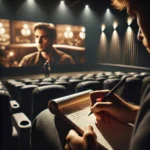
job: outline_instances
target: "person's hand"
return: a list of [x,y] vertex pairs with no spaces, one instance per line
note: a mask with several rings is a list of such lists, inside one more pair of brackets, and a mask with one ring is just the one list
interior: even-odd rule
[[128,103],[118,96],[119,95],[113,94],[111,97],[107,102],[102,102],[103,97],[110,91],[108,90],[102,90],[98,91],[95,91],[90,93],[91,103],[91,110],[96,116],[98,120],[105,121],[109,121],[109,118],[112,118],[125,123],[134,123],[135,121],[136,116],[139,109],[139,106],[133,105]]
[[70,130],[66,138],[66,141],[65,150],[98,150],[97,147],[96,136],[94,132],[93,133],[93,128],[90,126],[86,126],[84,130],[83,136],[79,136],[77,132],[73,130]]

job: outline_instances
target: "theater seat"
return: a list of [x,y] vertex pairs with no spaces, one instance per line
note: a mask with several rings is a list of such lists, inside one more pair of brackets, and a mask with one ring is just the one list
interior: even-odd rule
[[[64,143],[61,143],[61,140],[64,141],[68,132],[68,131],[65,130],[67,126],[65,123],[66,122],[61,122],[61,120],[56,118],[48,109],[45,109],[37,116],[33,122],[31,132],[31,149],[34,150],[40,150],[38,149],[45,150],[62,150],[62,147],[59,145],[63,144],[64,146]],[[60,132],[60,134],[64,136],[64,139],[60,139],[58,133],[52,134],[55,130],[60,130],[58,129],[61,128],[60,131],[63,131],[62,133]],[[59,122],[60,120],[61,124],[60,126]],[[56,122],[56,127],[55,126],[54,122],[55,124]],[[57,126],[58,124],[58,128],[56,129]],[[55,144],[58,143],[60,144]]]
[[[29,139],[29,135],[31,127],[31,123],[29,119],[26,117],[24,113],[14,113],[12,116],[10,109],[10,103],[9,103],[11,98],[7,90],[3,91],[1,89],[0,94],[0,122],[1,120],[0,127],[0,146],[1,150],[29,150],[30,148]],[[23,124],[26,122],[28,125]]]
[[0,141],[1,146],[0,146],[2,150],[6,150],[10,148],[11,148],[12,144],[11,146],[12,142],[11,144],[12,140],[12,130],[11,115],[9,104],[10,96],[8,92],[3,90],[0,90],[0,123],[1,121],[0,125],[1,123],[0,128],[0,137],[1,143]]
[[110,79],[112,78],[104,80],[103,85],[103,89],[107,89],[111,90],[120,80],[121,79],[115,78]]
[[32,93],[33,97],[32,98],[32,119],[30,120],[33,120],[40,112],[46,108],[47,108],[48,104],[48,101],[52,99],[67,95],[67,91],[65,87],[61,85],[49,85],[47,86],[43,86],[35,88]]
[[82,82],[82,79],[69,79],[70,86],[69,93],[72,94],[76,92],[76,87],[78,83]]
[[36,85],[25,85],[21,87],[19,95],[20,103],[20,107],[22,112],[23,112],[27,115],[29,119],[31,119],[31,115],[32,105],[32,91],[39,86]]
[[134,77],[130,77],[126,79],[126,83],[124,85],[122,89],[121,97],[126,100],[126,101],[131,102],[135,104],[139,105],[140,101],[141,92],[142,84],[142,80],[139,78]]
[[91,89],[92,90],[101,90],[102,88],[102,82],[96,81],[84,81],[79,83],[78,83],[76,87],[76,92],[80,92]]

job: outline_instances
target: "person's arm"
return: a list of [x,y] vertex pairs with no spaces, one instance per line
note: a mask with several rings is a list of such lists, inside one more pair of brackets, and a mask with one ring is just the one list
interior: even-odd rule
[[72,130],[70,130],[66,138],[66,141],[65,150],[98,150],[97,145],[95,132],[94,134],[93,129],[91,126],[86,126],[84,130],[84,132],[83,136],[79,136],[76,131]]
[[96,118],[100,120],[104,120],[104,121],[109,119],[109,117],[111,117],[119,121],[127,123],[134,123],[137,113],[140,108],[139,106],[131,104],[125,101],[120,97],[118,95],[114,94],[112,96],[107,102],[103,102],[101,101],[105,95],[110,91],[106,90],[101,90],[99,91],[95,91],[90,93],[91,101],[91,111],[98,117]]

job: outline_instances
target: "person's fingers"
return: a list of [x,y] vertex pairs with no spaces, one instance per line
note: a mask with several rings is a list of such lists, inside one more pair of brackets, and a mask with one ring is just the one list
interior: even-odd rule
[[64,150],[71,150],[71,148],[69,144],[70,143],[66,143],[65,148],[64,146]]
[[83,137],[88,141],[92,140],[93,141],[94,140],[95,142],[96,136],[96,135],[94,131],[93,132],[93,127],[89,125],[88,125],[84,128],[84,132]]
[[96,139],[96,135],[94,131],[93,132],[93,127],[88,125],[88,127],[87,125],[84,129],[84,132],[83,137],[86,142],[86,144],[89,150],[90,149],[96,149],[97,145]]
[[[91,106],[95,104],[97,102],[98,102],[102,101],[103,97],[107,94],[109,94],[107,93],[111,91],[109,90],[99,90],[97,91],[91,92],[90,95],[91,102]],[[111,98],[107,100],[112,102],[114,103],[117,104],[123,103],[122,97],[121,99],[117,94],[113,93],[115,94],[111,95]]]
[[66,138],[66,141],[69,142],[74,140],[75,139],[80,138],[80,137],[76,131],[72,130],[70,130]]
[[102,122],[107,122],[108,124],[110,117],[110,115],[106,112],[98,112],[100,113],[95,113],[96,118],[97,122],[101,121]]
[[90,93],[91,105],[93,105],[97,100],[97,99],[101,98],[101,99],[110,91],[108,90],[96,90],[98,91],[94,91]]
[[101,112],[108,111],[108,112],[112,110],[114,104],[111,102],[96,102],[91,108],[91,110],[93,113],[97,113]]
[[93,128],[92,126],[88,125],[84,127],[84,134],[88,133],[92,133],[93,134],[94,133]]

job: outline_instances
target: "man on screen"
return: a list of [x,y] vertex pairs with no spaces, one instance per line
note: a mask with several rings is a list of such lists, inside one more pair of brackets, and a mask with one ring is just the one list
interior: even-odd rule
[[35,41],[38,51],[39,52],[32,53],[25,56],[24,56],[19,65],[21,67],[36,65],[44,65],[44,63],[48,61],[49,63],[58,64],[74,64],[74,62],[73,58],[69,55],[65,53],[60,51],[53,47],[54,42],[55,44],[56,38],[56,32],[55,28],[52,24],[44,23],[35,23],[33,27],[33,29],[35,37]]

